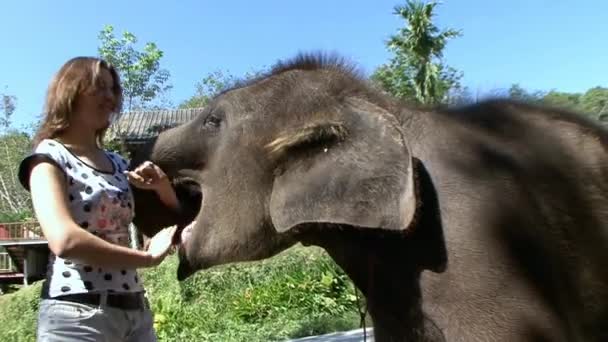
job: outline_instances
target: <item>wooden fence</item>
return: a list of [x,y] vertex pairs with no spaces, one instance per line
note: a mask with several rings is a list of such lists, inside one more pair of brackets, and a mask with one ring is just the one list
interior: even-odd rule
[[34,239],[44,239],[38,222],[34,221],[28,222],[6,223],[0,223],[0,240],[11,240]]

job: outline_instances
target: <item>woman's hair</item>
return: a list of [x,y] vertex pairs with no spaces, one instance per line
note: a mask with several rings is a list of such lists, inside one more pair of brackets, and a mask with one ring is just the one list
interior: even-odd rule
[[[123,99],[119,76],[115,68],[103,59],[92,57],[75,57],[66,62],[53,77],[48,88],[45,101],[43,119],[33,140],[34,148],[42,140],[56,137],[69,127],[72,114],[79,96],[91,89],[97,87],[98,79],[103,68],[110,72],[114,81],[112,89],[116,102],[116,106],[113,111],[113,119],[120,115]],[[97,145],[101,148],[107,127],[96,132]]]

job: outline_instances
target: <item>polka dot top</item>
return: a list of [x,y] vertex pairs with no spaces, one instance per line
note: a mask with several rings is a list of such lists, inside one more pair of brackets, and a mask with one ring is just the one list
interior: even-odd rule
[[[49,159],[66,173],[69,204],[69,209],[76,223],[84,229],[109,242],[129,247],[128,227],[134,215],[133,196],[127,179],[123,172],[127,167],[127,161],[119,155],[110,151],[105,152],[114,167],[112,172],[104,172],[86,164],[59,142],[49,139],[40,142],[33,154],[24,159],[20,171],[21,183],[26,186],[29,175],[22,175],[21,170],[30,170],[23,165],[39,157]],[[74,260],[61,258],[50,253],[46,277],[49,295],[53,297],[60,295],[89,292],[134,292],[143,291],[136,269],[104,268]]]

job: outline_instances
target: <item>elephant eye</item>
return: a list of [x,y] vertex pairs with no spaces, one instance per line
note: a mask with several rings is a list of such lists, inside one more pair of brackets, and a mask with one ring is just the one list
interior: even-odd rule
[[215,115],[211,114],[205,120],[204,125],[207,126],[216,128],[220,126],[222,120],[221,119],[221,118]]

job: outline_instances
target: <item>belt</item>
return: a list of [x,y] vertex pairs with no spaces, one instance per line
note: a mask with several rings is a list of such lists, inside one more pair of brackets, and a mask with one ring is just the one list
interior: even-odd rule
[[[106,293],[106,305],[112,307],[127,310],[140,310],[145,308],[145,301],[143,295],[140,293]],[[79,293],[77,294],[62,295],[55,297],[42,296],[43,299],[52,299],[93,305],[97,306],[101,305],[102,294],[96,293]]]

